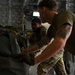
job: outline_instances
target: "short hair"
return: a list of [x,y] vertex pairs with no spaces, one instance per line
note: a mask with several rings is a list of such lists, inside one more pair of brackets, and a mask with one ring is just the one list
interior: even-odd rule
[[37,17],[34,17],[31,22],[35,22],[41,24],[41,19]]
[[44,0],[40,1],[40,2],[38,6],[39,8],[46,7],[51,10],[55,7],[57,7],[57,5],[55,1],[53,0]]

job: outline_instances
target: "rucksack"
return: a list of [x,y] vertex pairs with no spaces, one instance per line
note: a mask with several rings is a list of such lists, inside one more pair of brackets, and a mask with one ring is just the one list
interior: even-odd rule
[[17,54],[21,52],[21,48],[23,47],[26,48],[26,43],[27,43],[25,38],[21,36],[21,35],[11,28],[7,27],[0,26],[0,55],[4,56],[8,56],[17,57]]

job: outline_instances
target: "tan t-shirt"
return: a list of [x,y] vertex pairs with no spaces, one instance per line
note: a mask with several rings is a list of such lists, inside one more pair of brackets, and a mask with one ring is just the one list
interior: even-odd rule
[[75,40],[74,42],[75,38],[75,27],[74,29],[75,23],[74,25],[75,21],[75,14],[69,11],[63,11],[61,12],[56,15],[55,16],[54,21],[53,19],[53,24],[51,26],[48,30],[48,34],[47,32],[48,37],[55,37],[55,35],[58,29],[63,25],[68,25],[68,24],[72,26],[73,26],[72,33],[67,42],[65,48],[67,50],[73,54],[75,54],[75,50],[74,52],[75,48],[74,44],[75,46]]

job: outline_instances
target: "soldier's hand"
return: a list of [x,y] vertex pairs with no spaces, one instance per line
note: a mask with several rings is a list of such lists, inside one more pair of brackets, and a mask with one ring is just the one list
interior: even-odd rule
[[28,54],[27,49],[25,49],[22,51],[23,52],[19,54],[19,55],[22,60],[23,61],[27,63],[29,65],[34,65],[34,61],[35,59],[31,57],[29,53]]

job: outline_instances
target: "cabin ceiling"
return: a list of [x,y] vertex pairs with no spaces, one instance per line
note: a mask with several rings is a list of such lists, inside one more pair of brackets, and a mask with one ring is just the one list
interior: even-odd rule
[[38,3],[42,0],[25,0],[24,5],[23,12],[24,10],[25,18],[30,19],[31,19],[33,15],[32,16],[33,12],[33,11],[37,11],[37,7]]

